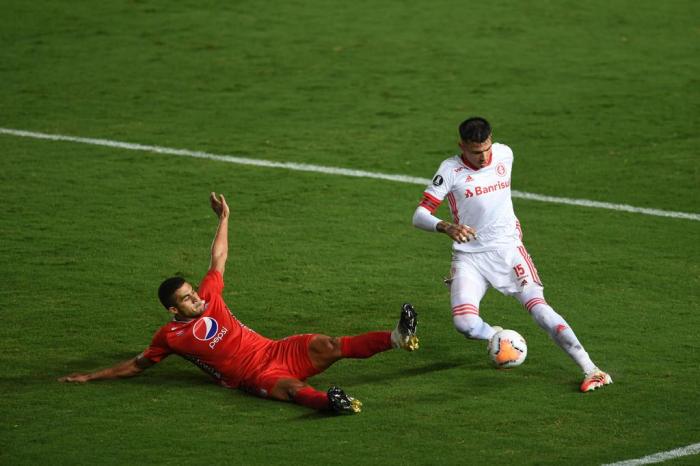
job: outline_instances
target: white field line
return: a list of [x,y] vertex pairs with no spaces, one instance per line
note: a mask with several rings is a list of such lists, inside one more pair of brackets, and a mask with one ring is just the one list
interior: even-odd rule
[[[357,177],[378,179],[426,186],[431,180],[427,178],[414,177],[406,175],[388,174],[350,169],[289,162],[280,162],[226,155],[221,155],[197,151],[131,143],[109,140],[59,135],[5,128],[0,128],[0,134],[37,139],[71,142],[137,151],[152,152],[162,154],[200,158],[244,165],[248,165],[271,168],[281,168],[291,170]],[[603,202],[582,199],[548,196],[538,194],[512,190],[512,197],[544,202],[621,211],[648,215],[700,221],[700,214],[637,207],[629,205]]]
[[668,460],[675,459],[680,457],[692,455],[700,453],[700,443],[696,443],[687,446],[672,450],[658,453],[636,459],[602,465],[605,466],[634,466],[648,464],[659,463]]

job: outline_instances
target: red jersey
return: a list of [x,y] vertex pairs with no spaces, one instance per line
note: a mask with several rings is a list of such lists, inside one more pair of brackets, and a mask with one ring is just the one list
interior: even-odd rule
[[221,273],[210,269],[199,287],[198,294],[205,302],[206,309],[201,316],[187,322],[173,320],[159,329],[155,334],[150,345],[142,355],[155,362],[159,362],[170,354],[175,353],[190,361],[218,380],[223,385],[233,388],[238,387],[242,381],[254,377],[264,358],[268,345],[273,341],[258,334],[241,323],[230,311],[223,300],[221,295],[224,285]]

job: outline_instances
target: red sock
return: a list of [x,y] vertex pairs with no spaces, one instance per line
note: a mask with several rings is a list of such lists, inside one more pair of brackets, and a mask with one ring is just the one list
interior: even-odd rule
[[312,387],[308,386],[297,391],[294,397],[294,401],[298,404],[318,410],[325,410],[329,408],[329,400],[326,392],[316,390]]
[[348,358],[369,358],[375,354],[392,348],[391,341],[391,332],[381,331],[383,332],[371,332],[356,336],[346,336],[340,338],[342,356]]

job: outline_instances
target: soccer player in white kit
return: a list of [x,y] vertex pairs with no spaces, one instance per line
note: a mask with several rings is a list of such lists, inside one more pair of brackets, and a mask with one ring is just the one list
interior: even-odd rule
[[[508,146],[492,142],[490,124],[483,118],[475,117],[466,120],[459,126],[461,154],[444,160],[433,178],[413,216],[413,226],[427,231],[444,233],[454,241],[451,274],[447,282],[450,286],[453,322],[457,330],[469,339],[489,340],[500,328],[489,325],[480,316],[479,304],[489,286],[508,296],[514,296],[527,310],[542,329],[577,363],[585,374],[580,390],[587,392],[611,383],[611,377],[594,364],[568,324],[546,301],[543,294],[543,287],[534,264],[522,242],[522,231],[513,209],[510,190],[513,153]],[[446,222],[434,216],[436,210],[446,197],[454,223]]]

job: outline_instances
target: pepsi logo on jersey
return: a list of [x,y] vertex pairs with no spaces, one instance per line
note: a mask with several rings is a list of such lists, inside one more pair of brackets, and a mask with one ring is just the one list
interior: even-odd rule
[[228,330],[226,327],[222,327],[222,330],[216,336],[209,344],[210,349],[214,349],[217,344],[218,343],[222,340],[223,340],[224,336],[227,334]]
[[198,340],[203,341],[207,341],[214,337],[217,332],[219,327],[218,323],[214,318],[208,317],[201,317],[194,325],[192,329],[193,334]]
[[207,341],[212,340],[209,344],[210,349],[214,349],[217,344],[221,341],[228,332],[227,327],[222,327],[220,332],[218,323],[214,318],[208,317],[202,317],[193,326],[192,331],[195,338],[201,341]]

